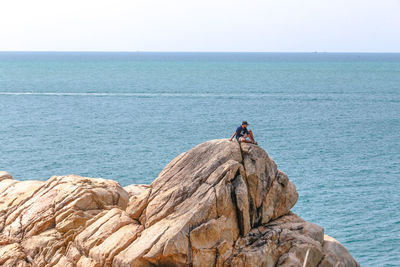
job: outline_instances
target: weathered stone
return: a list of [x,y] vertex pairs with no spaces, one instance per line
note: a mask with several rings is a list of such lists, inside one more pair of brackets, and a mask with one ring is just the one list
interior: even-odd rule
[[[237,241],[234,248],[235,252],[229,260],[234,267],[236,264],[244,266],[302,266],[306,252],[310,249],[309,266],[316,266],[323,256],[321,242],[312,238],[315,236],[320,236],[314,232],[319,231],[323,232],[322,228],[318,226],[311,230],[312,225],[306,222],[293,213],[288,214],[257,228],[252,229],[247,236],[242,239]],[[306,227],[308,230],[304,230]]]
[[138,234],[143,230],[143,226],[139,224],[135,223],[131,223],[123,226],[108,237],[101,243],[94,247],[90,249],[89,256],[95,260],[103,266],[111,266],[114,256],[124,249],[137,238]]
[[325,256],[319,266],[324,267],[340,267],[344,266],[349,267],[358,267],[360,266],[351,255],[347,249],[337,240],[327,235],[324,235],[323,245],[323,249]]
[[11,243],[13,244],[9,244],[1,246],[0,247],[0,264],[3,266],[13,266],[10,264],[15,264],[20,260],[25,258],[25,254],[22,250],[21,245],[17,243]]
[[85,256],[82,256],[79,260],[76,265],[78,267],[100,267],[101,265],[92,259]]
[[298,197],[298,194],[294,185],[294,184],[289,181],[287,177],[283,172],[279,171],[277,175],[277,179],[274,179],[271,186],[265,196],[263,200],[262,211],[262,223],[264,224],[269,222],[270,220],[275,219],[285,214],[287,214],[297,201]]
[[107,238],[117,231],[122,227],[129,224],[138,224],[134,220],[129,217],[125,212],[118,208],[113,208],[105,213],[101,213],[95,218],[96,220],[88,226],[80,233],[75,237],[75,243],[80,251],[82,251],[86,254],[88,254],[90,249],[96,245],[101,243]]
[[138,196],[145,191],[150,188],[150,186],[145,184],[141,184],[137,185],[135,184],[131,184],[133,185],[126,186],[122,188],[128,193],[130,198],[132,198],[134,196]]
[[214,140],[202,144],[187,152],[180,156],[179,160],[171,162],[166,168],[168,170],[163,170],[159,176],[151,185],[152,190],[149,198],[149,202],[146,208],[146,228],[169,215],[177,206],[196,192],[212,173],[218,169],[217,168],[230,160],[234,160],[240,162],[242,158],[239,145],[237,143],[224,140]]
[[7,179],[11,179],[13,178],[10,173],[9,173],[5,171],[0,171],[0,181]]
[[245,235],[249,232],[251,228],[250,215],[249,192],[248,193],[247,187],[244,181],[241,176],[242,175],[238,175],[234,180],[232,184],[233,184],[235,195],[235,199],[237,210],[238,221],[238,225],[240,229],[241,235]]
[[[75,235],[83,230],[87,221],[102,211],[114,207],[124,209],[128,202],[128,194],[117,182],[96,178],[87,178],[71,175],[50,178],[47,182],[37,181],[27,181],[19,182],[8,179],[0,181],[0,228],[2,235],[18,243],[37,266],[44,266],[48,264],[59,264],[64,261],[63,256],[69,242],[73,240]],[[126,214],[126,218],[131,220]]]
[[129,203],[127,208],[126,211],[133,219],[139,220],[142,214],[148,203],[148,200],[151,192],[151,188],[149,187],[145,189],[144,189],[139,192],[139,190],[135,191],[135,194],[130,197]]
[[290,211],[297,201],[298,195],[294,185],[262,148],[252,144],[240,144],[236,141],[213,140],[202,144],[180,155],[168,164],[151,185],[131,185],[123,188],[116,182],[99,178],[87,178],[74,175],[52,177],[47,181],[14,181],[10,175],[0,173],[0,244],[0,265],[5,266],[211,266],[302,266],[308,250],[307,266],[332,266],[339,262],[344,266],[359,266],[346,249],[337,241],[326,236],[322,227],[306,222]]

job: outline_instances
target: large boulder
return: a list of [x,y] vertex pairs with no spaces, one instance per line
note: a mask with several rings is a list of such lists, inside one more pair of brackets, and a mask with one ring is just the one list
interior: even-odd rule
[[[5,266],[11,266],[29,264],[37,266],[54,265],[64,256],[71,241],[79,244],[80,238],[85,232],[90,230],[90,225],[95,219],[106,218],[105,213],[114,208],[121,212],[127,207],[129,197],[127,192],[116,182],[99,178],[87,178],[74,175],[67,176],[55,176],[45,182],[39,181],[17,181],[9,179],[0,181],[0,241],[0,250],[7,248],[6,256],[2,257],[0,252],[0,265]],[[94,243],[105,237],[96,235]],[[93,244],[89,242],[85,242],[86,247]],[[125,215],[130,221],[134,221],[129,216]],[[115,227],[108,231],[115,232]]]
[[45,182],[37,181],[18,182],[9,177],[0,181],[0,264],[7,266],[278,266],[302,266],[307,259],[307,266],[329,266],[340,263],[344,266],[358,266],[356,262],[344,247],[324,236],[324,231],[322,227],[306,222],[290,211],[297,201],[298,195],[294,185],[262,148],[255,145],[226,140],[213,140],[202,144],[180,155],[167,165],[151,185],[132,185],[122,188],[117,182],[96,178],[86,178],[74,175],[54,177]]
[[139,266],[169,264],[202,266],[215,264],[219,257],[229,257],[229,251],[233,252],[234,246],[238,238],[246,236],[250,230],[288,213],[296,202],[298,196],[294,186],[283,172],[277,170],[277,166],[264,150],[258,146],[249,144],[240,144],[234,141],[222,140],[214,140],[202,144],[176,158],[162,171],[157,179],[151,184],[150,188],[144,191],[129,204],[127,211],[133,218],[139,221],[145,228],[139,238],[113,259],[116,265],[127,266]]

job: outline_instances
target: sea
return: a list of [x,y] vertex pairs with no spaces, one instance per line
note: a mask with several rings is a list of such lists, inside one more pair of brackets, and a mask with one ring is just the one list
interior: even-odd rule
[[124,186],[131,184],[150,184],[173,158],[199,144],[212,139],[229,138],[243,120],[247,120],[258,144],[264,148],[297,187],[299,199],[292,211],[306,220],[324,227],[326,233],[343,243],[362,266],[400,266],[400,54],[370,53],[205,53],[105,52],[0,52],[0,170],[8,171],[18,180],[45,180],[54,175],[76,174],[84,176],[114,179]]

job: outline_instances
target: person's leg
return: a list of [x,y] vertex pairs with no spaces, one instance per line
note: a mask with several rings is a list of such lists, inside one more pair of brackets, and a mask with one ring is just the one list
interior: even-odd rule
[[257,141],[256,143],[253,135],[253,134],[251,130],[249,130],[249,137],[252,143],[257,144]]

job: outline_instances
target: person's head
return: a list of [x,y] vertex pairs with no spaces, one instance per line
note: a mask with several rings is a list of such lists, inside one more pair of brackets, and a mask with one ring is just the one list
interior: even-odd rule
[[243,121],[242,123],[242,127],[245,128],[247,128],[248,124],[247,121]]

